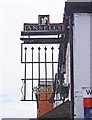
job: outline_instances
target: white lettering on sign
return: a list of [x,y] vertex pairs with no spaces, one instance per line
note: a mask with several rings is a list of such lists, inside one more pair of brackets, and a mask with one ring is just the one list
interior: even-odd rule
[[88,98],[88,97],[92,98],[92,87],[87,87],[83,88],[83,96],[84,98]]
[[30,31],[43,30],[62,30],[62,24],[61,23],[53,24],[45,25],[41,26],[43,25],[33,24],[25,23],[24,26],[24,31]]

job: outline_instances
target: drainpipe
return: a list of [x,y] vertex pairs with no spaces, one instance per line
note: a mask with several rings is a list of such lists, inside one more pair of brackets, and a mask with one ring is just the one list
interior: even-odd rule
[[70,110],[70,116],[72,119],[73,120],[74,120],[74,67],[73,54],[73,21],[72,20],[73,16],[71,16],[73,15],[69,16],[69,35],[70,49],[70,75],[71,89],[71,97]]

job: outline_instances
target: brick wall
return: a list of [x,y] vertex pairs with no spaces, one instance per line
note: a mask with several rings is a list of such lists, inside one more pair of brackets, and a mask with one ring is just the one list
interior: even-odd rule
[[50,93],[40,93],[39,96],[40,100],[46,100],[46,94],[47,94],[47,101],[38,101],[38,117],[39,117],[46,113],[52,109],[53,109],[53,103],[49,103],[48,100],[51,96],[53,94]]

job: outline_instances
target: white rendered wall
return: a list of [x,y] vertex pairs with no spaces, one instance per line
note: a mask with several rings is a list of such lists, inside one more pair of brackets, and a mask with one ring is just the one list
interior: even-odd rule
[[92,88],[92,15],[91,13],[90,22],[90,84]]
[[92,87],[91,80],[92,76],[90,70],[90,66],[92,70],[92,64],[91,66],[90,64],[90,58],[91,60],[90,56],[91,52],[90,53],[91,48],[90,50],[90,43],[92,46],[92,32],[91,34],[92,26],[92,16],[91,14],[87,14],[79,13],[78,14],[74,14],[74,33],[73,31],[74,38],[74,88],[75,104],[75,114],[77,118],[82,118],[84,117],[84,113],[83,98],[83,87]]

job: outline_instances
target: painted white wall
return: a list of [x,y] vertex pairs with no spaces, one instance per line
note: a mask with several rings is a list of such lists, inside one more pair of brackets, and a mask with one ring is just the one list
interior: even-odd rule
[[83,89],[81,88],[86,87],[91,87],[90,80],[91,82],[90,75],[91,75],[90,70],[90,40],[92,36],[91,33],[90,24],[91,26],[90,21],[92,17],[92,15],[90,14],[84,13],[86,14],[82,13],[76,13],[78,14],[74,14],[74,31],[73,29],[74,35],[73,33],[74,37],[74,86],[75,90],[74,88],[75,104],[75,113],[77,118],[83,118],[84,116],[83,99]]
[[91,13],[90,22],[90,74],[91,72],[90,77],[90,84],[92,87],[92,15]]

